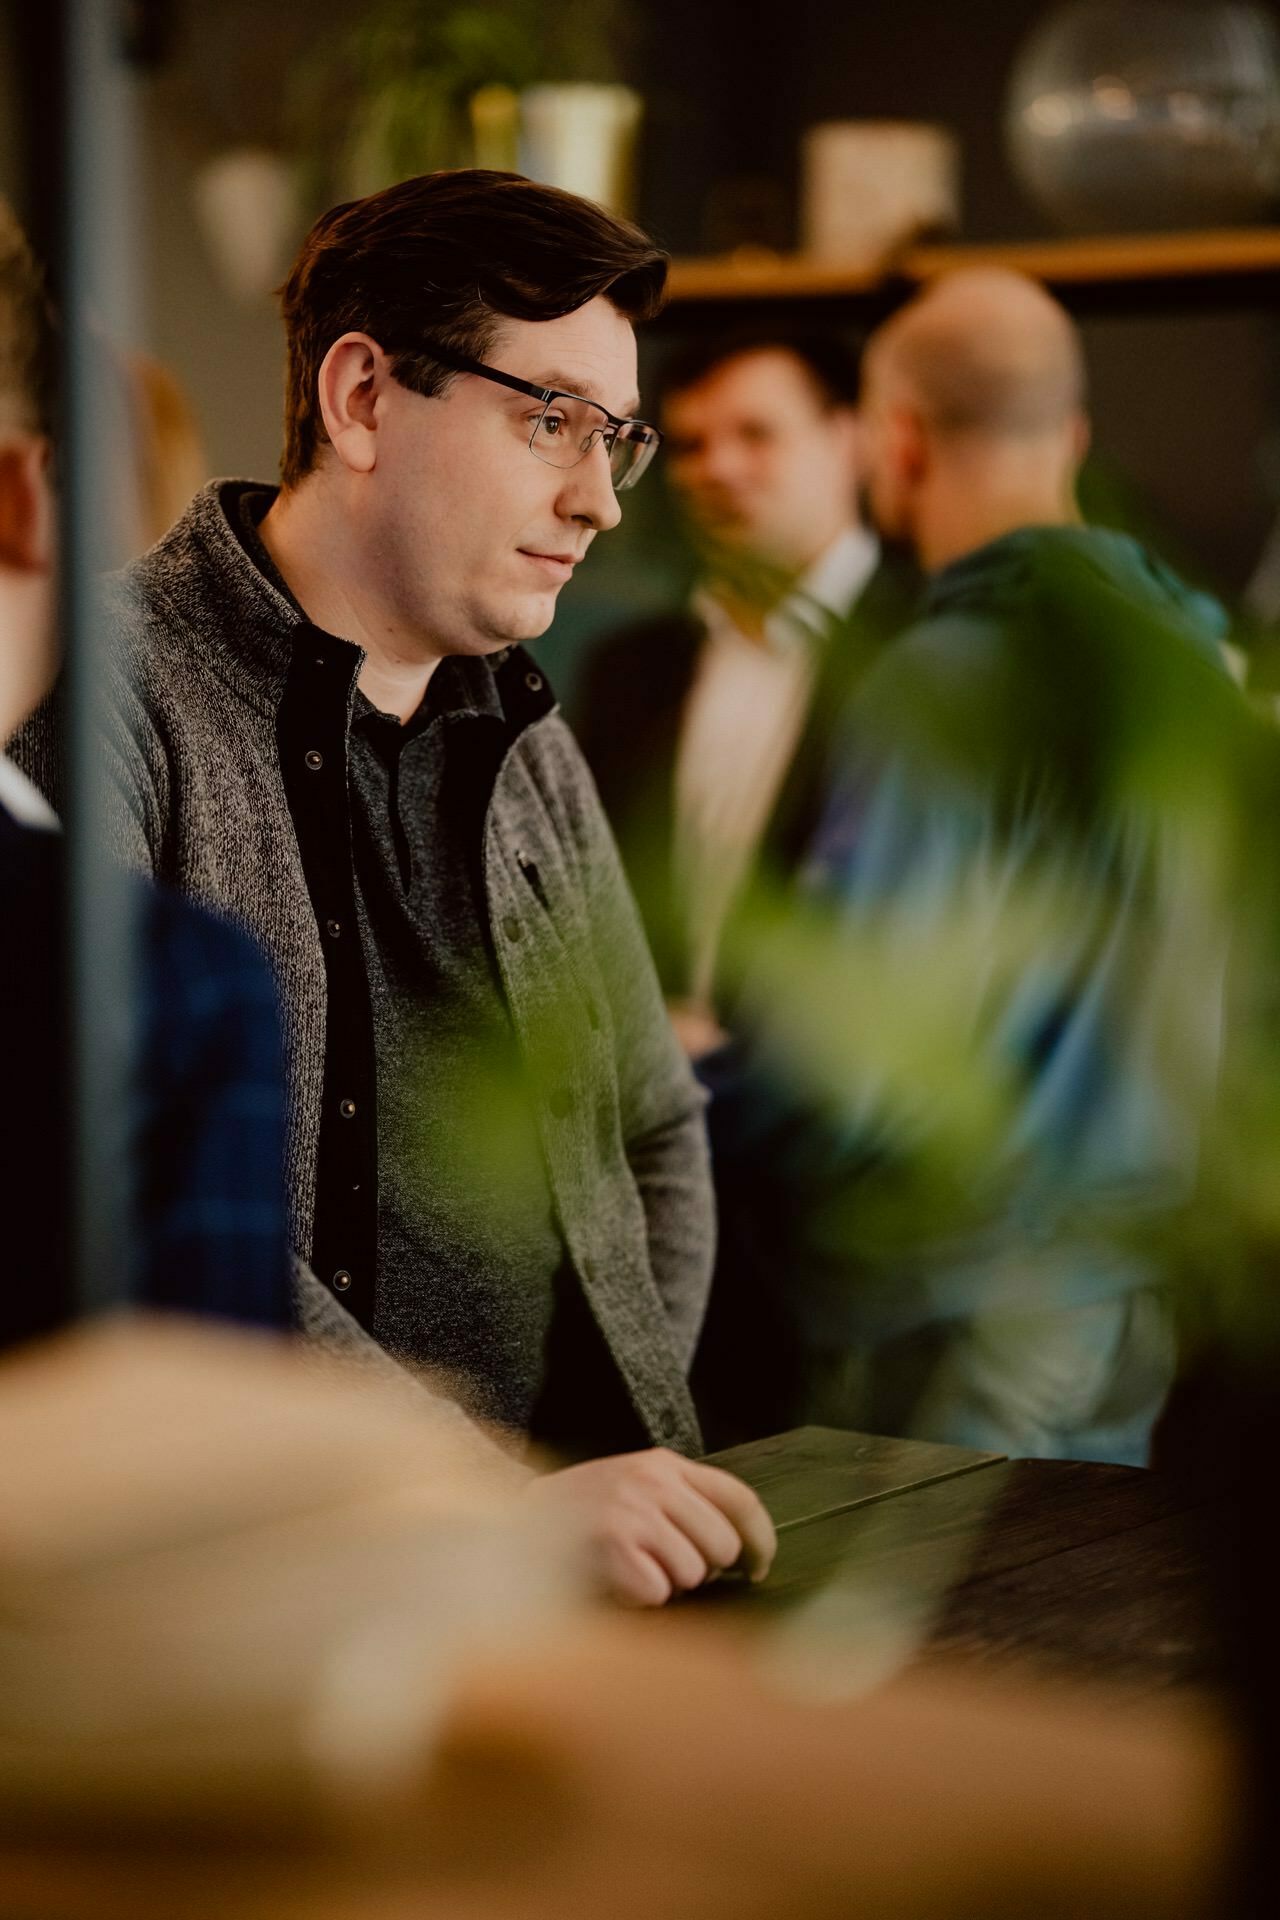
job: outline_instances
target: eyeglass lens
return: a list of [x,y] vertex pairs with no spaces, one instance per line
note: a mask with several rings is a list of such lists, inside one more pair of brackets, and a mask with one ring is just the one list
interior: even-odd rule
[[588,454],[597,439],[604,435],[608,444],[610,470],[614,489],[620,491],[633,486],[650,462],[658,446],[658,435],[641,423],[628,423],[616,431],[608,415],[591,403],[568,396],[558,396],[546,405],[536,424],[529,443],[531,452],[547,463],[561,467],[573,467]]

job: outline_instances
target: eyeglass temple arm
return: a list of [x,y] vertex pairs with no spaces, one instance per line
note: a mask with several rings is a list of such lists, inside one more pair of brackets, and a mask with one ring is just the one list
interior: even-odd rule
[[548,404],[556,398],[575,399],[594,407],[607,418],[615,436],[626,429],[626,438],[640,438],[644,444],[652,437],[660,438],[659,430],[649,423],[639,419],[624,419],[614,415],[598,402],[562,390],[546,389],[465,356],[441,349],[431,343],[428,348],[431,355],[445,365],[459,371],[470,373],[502,385],[513,391],[538,399]]
[[464,356],[441,349],[432,344],[428,348],[431,356],[450,368],[482,377],[504,386],[513,391],[548,402],[557,396],[556,391],[539,387],[530,382]]

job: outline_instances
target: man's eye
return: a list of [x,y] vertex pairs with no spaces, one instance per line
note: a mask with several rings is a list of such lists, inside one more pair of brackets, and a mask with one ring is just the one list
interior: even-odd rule
[[566,416],[558,413],[544,413],[541,420],[541,431],[549,437],[558,437],[567,424]]

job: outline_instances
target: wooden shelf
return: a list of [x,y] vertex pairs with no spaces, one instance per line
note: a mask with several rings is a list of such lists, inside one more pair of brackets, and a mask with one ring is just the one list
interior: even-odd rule
[[1223,307],[1256,305],[1280,294],[1280,227],[1116,236],[993,245],[961,244],[915,246],[884,262],[841,265],[807,256],[748,252],[717,258],[675,260],[670,274],[671,319],[677,322],[699,310],[709,317],[731,305],[772,305],[778,302],[873,313],[897,303],[908,291],[956,268],[997,265],[1017,269],[1041,279],[1075,310],[1128,311],[1154,306],[1171,309],[1195,306]]

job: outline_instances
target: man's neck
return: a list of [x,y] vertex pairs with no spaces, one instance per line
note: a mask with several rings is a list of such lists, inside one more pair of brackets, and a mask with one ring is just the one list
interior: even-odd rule
[[923,572],[935,575],[957,561],[1006,536],[1031,527],[1063,527],[1081,524],[1081,517],[1074,499],[1064,500],[1051,494],[1027,494],[1004,496],[970,495],[951,504],[948,510],[927,517],[913,539]]
[[355,547],[345,517],[334,512],[320,490],[305,487],[279,494],[258,528],[264,546],[297,602],[313,625],[359,645],[367,655],[359,675],[360,688],[375,707],[406,722],[419,708],[441,655],[424,656],[419,638],[400,632],[394,619],[366,583],[373,573]]

